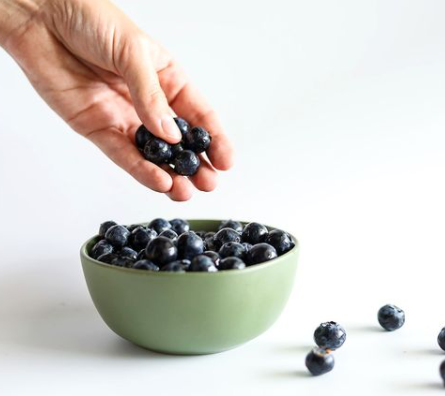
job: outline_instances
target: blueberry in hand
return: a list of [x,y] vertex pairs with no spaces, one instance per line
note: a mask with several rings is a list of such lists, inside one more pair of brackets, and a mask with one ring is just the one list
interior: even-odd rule
[[136,132],[135,137],[135,141],[137,148],[141,151],[143,151],[148,141],[149,140],[155,136],[143,125],[141,125]]
[[215,265],[212,259],[209,257],[205,255],[199,255],[197,256],[196,256],[192,259],[191,264],[188,269],[188,271],[193,272],[215,272],[218,270]]
[[243,229],[243,227],[241,223],[237,221],[231,220],[227,220],[221,222],[218,228],[218,230],[220,230],[224,228],[229,228],[233,229],[238,232],[241,233]]
[[99,236],[104,237],[107,230],[113,226],[118,224],[117,223],[113,221],[106,221],[100,225],[99,232]]
[[171,146],[172,157],[171,158],[173,161],[179,153],[185,150],[182,144],[183,143],[178,143]]
[[111,264],[112,261],[116,258],[118,258],[118,255],[114,253],[105,253],[97,258],[97,260],[104,263]]
[[237,257],[241,259],[244,259],[246,252],[245,245],[244,247],[241,243],[233,242],[229,242],[222,245],[222,246],[219,250],[219,254],[222,258],[231,257]]
[[148,228],[152,229],[158,233],[156,234],[160,234],[163,231],[172,227],[170,223],[166,220],[162,218],[156,218],[149,223]]
[[169,263],[161,267],[160,271],[167,272],[184,272],[187,270],[186,269],[182,263],[181,260],[176,260],[174,261]]
[[148,141],[144,148],[143,152],[145,159],[151,162],[159,165],[160,164],[166,163],[171,159],[172,155],[171,146],[166,142],[158,138],[154,137]]
[[254,245],[247,255],[247,261],[249,265],[257,264],[271,260],[278,256],[276,251],[274,247],[266,243],[260,243],[255,245]]
[[159,271],[159,267],[149,260],[143,259],[144,260],[139,260],[135,262],[131,268],[135,269],[144,270],[155,271]]
[[209,148],[211,141],[211,137],[209,133],[205,129],[201,127],[193,127],[190,132],[184,135],[183,137],[186,148],[196,153],[201,153],[205,151]]
[[204,244],[201,238],[197,234],[191,231],[181,234],[178,238],[177,243],[178,253],[179,257],[183,259],[187,259],[191,260],[194,257],[203,253],[204,251]]
[[105,234],[105,238],[109,243],[115,247],[119,248],[124,246],[127,244],[130,233],[127,228],[121,225],[114,225],[107,230]]
[[242,241],[254,245],[265,241],[267,237],[268,232],[267,228],[263,225],[255,222],[250,222],[252,223],[247,224],[244,229],[242,233]]
[[344,343],[346,339],[346,333],[344,328],[336,322],[331,321],[329,322],[321,323],[317,328],[314,333],[314,338],[315,342],[319,347],[324,349],[335,350],[341,347]]
[[129,268],[133,266],[134,260],[130,259],[130,258],[118,256],[117,258],[112,259],[110,264],[116,266]]
[[307,356],[305,362],[307,368],[312,375],[316,376],[328,373],[334,368],[335,361],[333,355],[325,350],[320,348],[314,348]]
[[179,235],[190,230],[190,226],[187,220],[177,218],[170,221],[170,222],[172,230],[176,232]]
[[241,235],[236,231],[230,228],[223,228],[216,233],[213,238],[214,243],[217,249],[220,249],[222,245],[226,243],[233,242],[237,242],[237,243],[241,242]]
[[198,171],[200,164],[200,160],[197,154],[190,150],[183,150],[176,155],[173,162],[175,172],[180,175],[187,176],[193,176]]
[[276,229],[269,232],[265,240],[265,242],[275,247],[276,251],[279,256],[291,250],[295,245],[291,238],[289,234],[281,230]]
[[227,257],[223,259],[219,262],[218,270],[225,270],[242,269],[246,268],[246,265],[240,258],[236,257]]
[[172,229],[168,229],[163,231],[159,234],[159,236],[163,236],[170,239],[174,242],[176,242],[177,238],[178,238],[178,234],[174,231]]
[[128,247],[123,247],[119,252],[119,256],[122,257],[124,257],[130,259],[134,261],[137,259],[137,255],[138,253],[134,250]]
[[439,345],[441,349],[445,351],[445,327],[443,328],[442,328],[438,336],[437,340]]
[[220,262],[221,257],[220,256],[217,252],[213,251],[206,251],[202,254],[210,258],[213,262],[216,267],[218,267]]
[[156,231],[149,229],[140,226],[132,231],[129,237],[128,242],[131,247],[135,250],[139,252],[143,249],[145,249],[149,242],[154,239],[157,235]]
[[178,255],[178,251],[173,241],[165,237],[158,236],[154,240],[150,241],[146,248],[145,255],[146,253],[146,258],[161,267],[171,262],[176,260]]
[[93,247],[90,252],[90,256],[95,259],[96,259],[102,255],[108,253],[112,253],[113,251],[113,247],[108,241],[104,240],[99,240]]
[[190,126],[188,122],[182,118],[178,117],[174,117],[174,120],[180,131],[182,135],[183,135],[187,134],[190,130]]
[[378,320],[380,324],[385,330],[389,331],[393,331],[398,329],[402,327],[405,322],[405,314],[403,310],[392,304],[389,304],[382,307],[378,312]]

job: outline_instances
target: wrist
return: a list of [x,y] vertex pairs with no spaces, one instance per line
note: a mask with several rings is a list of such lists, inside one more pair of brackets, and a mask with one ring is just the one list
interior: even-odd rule
[[10,38],[26,30],[27,25],[38,12],[47,0],[0,0],[0,46],[6,49]]

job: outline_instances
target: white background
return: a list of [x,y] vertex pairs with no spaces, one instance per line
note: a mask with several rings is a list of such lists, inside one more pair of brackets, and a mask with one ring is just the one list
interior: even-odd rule
[[[444,2],[440,1],[235,1],[213,2],[202,0],[145,2],[120,0],[118,4],[148,32],[172,51],[217,109],[237,150],[237,164],[231,172],[221,174],[218,190],[209,194],[199,193],[188,203],[175,203],[140,186],[88,142],[69,130],[33,91],[19,69],[3,51],[0,58],[0,395],[154,394],[173,395],[273,395],[425,395],[443,392],[437,368],[445,355],[437,348],[436,335],[445,323],[444,299],[445,259],[445,50]],[[300,265],[293,295],[283,315],[270,331],[241,348],[217,355],[197,357],[176,357],[159,355],[140,349],[116,337],[102,322],[91,303],[81,271],[77,250],[85,239],[96,232],[98,224],[108,219],[129,223],[160,217],[241,218],[269,223],[293,232],[301,241]],[[331,374],[314,379],[306,375],[303,359],[311,347],[313,330],[321,321],[337,320],[347,328],[348,340],[336,354],[336,367]],[[375,325],[377,308],[388,302],[401,306],[407,313],[406,325],[398,332],[384,333]]]

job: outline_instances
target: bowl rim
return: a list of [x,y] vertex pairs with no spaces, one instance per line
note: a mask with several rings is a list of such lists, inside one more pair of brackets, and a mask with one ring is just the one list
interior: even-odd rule
[[[286,231],[289,235],[296,245],[293,248],[284,254],[272,260],[250,266],[247,267],[241,270],[220,270],[216,272],[178,272],[141,270],[130,268],[116,266],[101,262],[88,255],[87,246],[100,235],[97,234],[87,239],[82,245],[80,251],[81,259],[88,261],[103,268],[116,271],[122,271],[126,273],[140,274],[142,276],[151,276],[162,277],[166,276],[181,277],[212,276],[212,277],[223,276],[239,276],[243,274],[247,274],[277,265],[279,263],[285,258],[299,253],[299,241],[294,235]],[[195,218],[191,219],[185,219],[190,222],[199,221],[219,222],[224,221],[219,219],[204,219]],[[264,225],[270,230],[279,229],[279,228],[265,224]],[[146,222],[142,222],[138,223],[134,223],[132,224],[139,225],[149,224]],[[247,224],[251,222],[236,220],[243,224]]]

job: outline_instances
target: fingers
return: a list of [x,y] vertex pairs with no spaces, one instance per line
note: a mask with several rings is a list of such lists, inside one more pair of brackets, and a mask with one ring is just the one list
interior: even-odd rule
[[139,34],[137,37],[127,37],[117,52],[116,67],[128,85],[134,105],[139,117],[147,128],[156,136],[170,143],[178,143],[181,139],[181,134],[173,119],[173,115],[163,90],[160,85],[157,72],[150,51],[151,42],[148,38]]
[[172,190],[173,184],[172,177],[165,171],[156,165],[150,162],[145,160],[128,137],[118,130],[111,129],[97,130],[85,136],[96,145],[114,162],[126,171],[138,181],[145,186],[155,191],[163,193],[168,193]]

